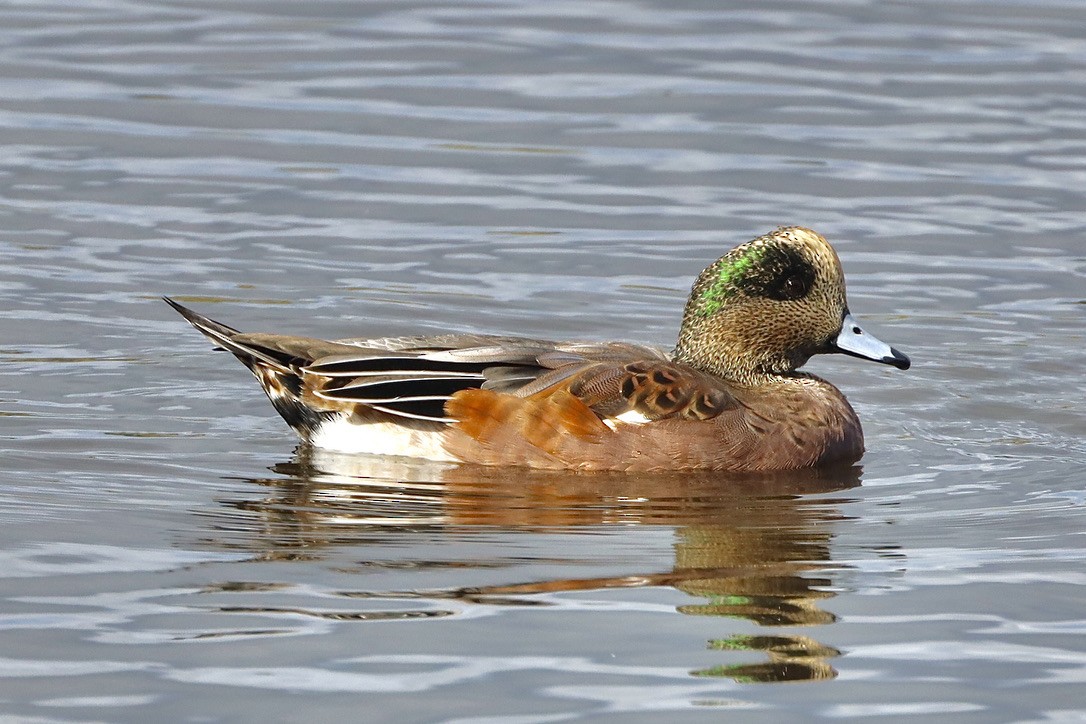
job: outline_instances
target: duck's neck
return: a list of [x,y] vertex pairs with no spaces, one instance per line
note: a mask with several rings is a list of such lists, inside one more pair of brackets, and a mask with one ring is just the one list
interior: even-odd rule
[[719,344],[713,345],[692,344],[687,340],[681,338],[672,352],[672,359],[734,384],[750,387],[755,387],[780,382],[795,374],[796,365],[790,360],[766,355],[751,355],[752,350],[736,351],[721,348]]

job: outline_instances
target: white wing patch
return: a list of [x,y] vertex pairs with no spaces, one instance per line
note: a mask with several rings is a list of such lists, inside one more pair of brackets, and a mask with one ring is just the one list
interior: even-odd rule
[[639,425],[651,422],[650,418],[635,410],[629,410],[612,418],[607,418],[603,419],[604,424],[613,430],[617,429],[619,423],[627,425]]

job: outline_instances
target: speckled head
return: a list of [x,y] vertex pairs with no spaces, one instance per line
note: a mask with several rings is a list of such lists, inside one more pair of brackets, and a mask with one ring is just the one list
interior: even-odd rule
[[691,290],[674,356],[693,366],[737,382],[752,382],[762,375],[785,374],[803,365],[814,353],[842,351],[907,368],[908,358],[870,336],[863,338],[882,347],[858,352],[836,346],[848,311],[844,277],[837,254],[820,234],[802,227],[784,227],[739,246],[702,271]]

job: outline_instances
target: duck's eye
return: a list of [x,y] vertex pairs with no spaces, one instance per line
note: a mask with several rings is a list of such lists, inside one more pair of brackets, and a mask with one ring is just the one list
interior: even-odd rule
[[813,288],[817,273],[813,265],[796,250],[786,247],[768,247],[762,254],[757,266],[748,271],[739,285],[743,292],[748,296],[766,298],[779,301],[791,301],[805,297]]
[[807,278],[799,274],[794,274],[785,278],[781,284],[780,289],[780,298],[787,300],[792,300],[800,298],[806,295],[810,289],[810,285]]

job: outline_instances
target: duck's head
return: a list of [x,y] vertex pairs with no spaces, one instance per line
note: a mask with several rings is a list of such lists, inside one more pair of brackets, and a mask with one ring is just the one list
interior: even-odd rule
[[739,382],[757,380],[760,376],[790,373],[804,364],[814,354],[840,352],[905,369],[911,365],[908,357],[864,331],[848,311],[844,277],[837,254],[820,234],[802,227],[785,227],[736,247],[704,270],[690,290],[674,358],[716,375]]

